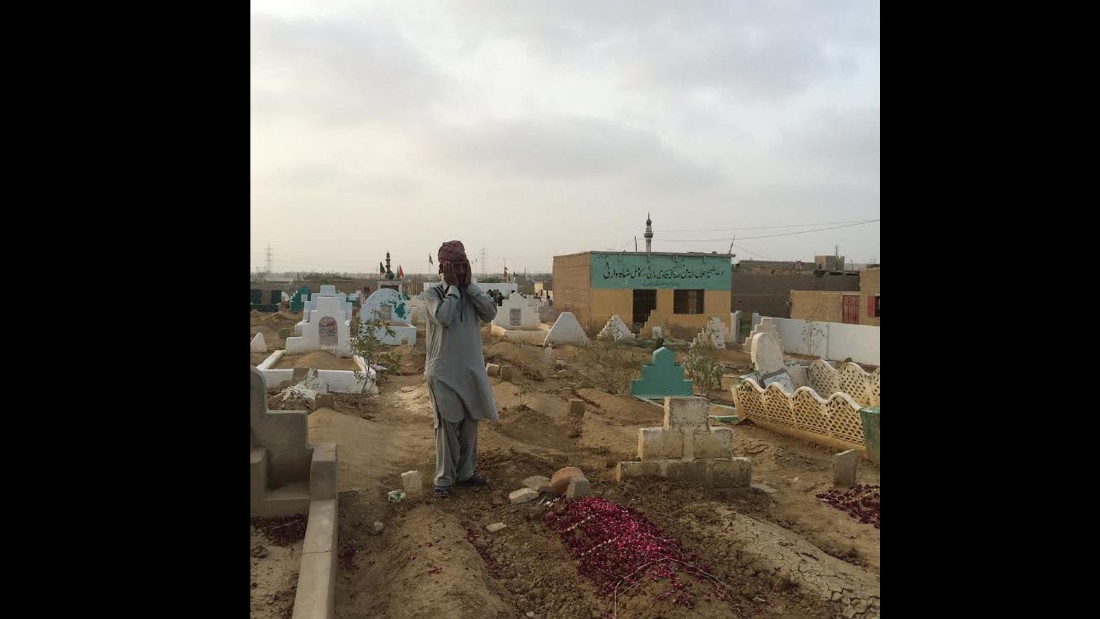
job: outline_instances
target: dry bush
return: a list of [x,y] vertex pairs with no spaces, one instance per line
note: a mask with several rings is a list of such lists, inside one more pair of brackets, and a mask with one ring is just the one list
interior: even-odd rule
[[713,344],[708,334],[693,342],[684,358],[683,365],[689,378],[690,378],[705,391],[720,389],[721,385],[721,379],[724,369],[718,358],[717,348]]
[[632,379],[640,377],[641,367],[632,353],[633,347],[627,344],[616,343],[612,341],[593,339],[585,349],[582,357],[585,374],[600,388],[612,394],[628,393]]

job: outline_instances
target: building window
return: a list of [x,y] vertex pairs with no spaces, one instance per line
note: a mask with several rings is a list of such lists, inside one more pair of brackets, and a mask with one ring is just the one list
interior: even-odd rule
[[880,317],[880,296],[875,294],[874,301],[874,311],[873,315],[877,318]]
[[701,289],[697,290],[674,290],[674,314],[702,314],[704,311],[704,290]]

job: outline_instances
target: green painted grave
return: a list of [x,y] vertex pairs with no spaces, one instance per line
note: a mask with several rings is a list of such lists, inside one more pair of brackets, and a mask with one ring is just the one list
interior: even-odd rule
[[641,378],[632,381],[631,388],[631,395],[644,398],[662,398],[668,396],[692,396],[692,381],[684,378],[684,368],[675,361],[675,353],[663,346],[652,353],[652,363],[643,365]]

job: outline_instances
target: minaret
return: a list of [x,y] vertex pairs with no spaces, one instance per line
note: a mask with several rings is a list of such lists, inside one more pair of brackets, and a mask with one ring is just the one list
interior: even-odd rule
[[391,261],[390,254],[387,250],[386,255],[385,265],[386,271],[385,278],[388,280],[395,280],[395,275],[391,269]]
[[646,229],[644,234],[646,249],[646,253],[651,253],[651,244],[653,235],[652,228],[652,223],[649,214],[647,212]]

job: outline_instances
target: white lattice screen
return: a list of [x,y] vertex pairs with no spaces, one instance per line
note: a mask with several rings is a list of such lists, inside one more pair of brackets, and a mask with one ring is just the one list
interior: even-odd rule
[[867,373],[857,364],[851,362],[842,364],[839,369],[834,369],[828,362],[818,359],[811,362],[809,370],[810,386],[822,397],[828,396],[838,392],[844,393],[863,406],[880,406],[880,392],[879,388],[880,374],[880,368],[876,368],[873,372]]
[[864,446],[860,408],[879,405],[879,371],[868,374],[852,363],[858,374],[843,366],[839,372],[821,362],[828,370],[815,366],[816,361],[811,366],[811,381],[816,384],[856,385],[866,403],[861,403],[844,391],[834,390],[826,400],[812,387],[801,387],[789,396],[774,383],[763,390],[753,378],[747,378],[731,389],[739,416],[745,419],[756,419],[814,434],[825,436],[856,446]]

